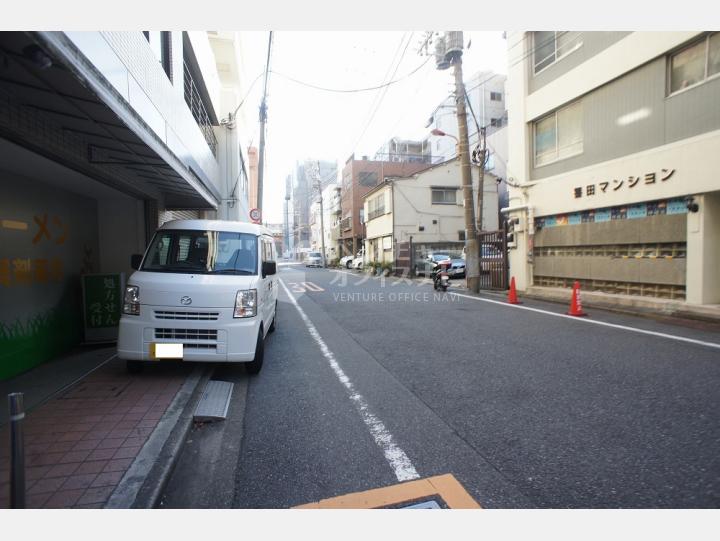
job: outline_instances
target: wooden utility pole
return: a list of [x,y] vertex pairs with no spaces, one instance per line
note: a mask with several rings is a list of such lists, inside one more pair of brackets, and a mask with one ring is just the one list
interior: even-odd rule
[[485,167],[487,159],[486,140],[486,129],[484,126],[480,128],[482,139],[482,148],[480,151],[480,160],[479,183],[477,198],[477,228],[478,232],[482,232],[484,230],[483,225],[483,204]]
[[258,172],[257,201],[257,207],[261,212],[262,217],[263,193],[264,172],[265,152],[265,138],[267,115],[267,94],[270,69],[270,62],[273,36],[273,32],[270,30],[269,35],[265,76],[263,95],[260,107],[260,112],[259,116],[260,124],[260,132],[259,149]]
[[[455,55],[452,62],[454,67],[456,110],[458,126],[458,150],[460,155],[464,205],[464,212],[466,231],[465,237],[466,257],[466,284],[468,289],[475,293],[479,292],[479,254],[475,221],[472,180],[465,100],[465,90],[462,71],[462,55]],[[482,198],[482,186],[478,198]]]

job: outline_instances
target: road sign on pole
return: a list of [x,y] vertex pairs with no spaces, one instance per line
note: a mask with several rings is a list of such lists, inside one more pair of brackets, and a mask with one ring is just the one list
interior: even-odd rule
[[250,210],[249,214],[250,218],[253,223],[261,223],[261,212],[258,208],[254,208]]

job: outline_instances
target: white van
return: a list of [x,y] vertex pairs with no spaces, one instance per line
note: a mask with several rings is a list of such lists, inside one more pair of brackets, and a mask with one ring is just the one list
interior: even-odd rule
[[278,290],[275,248],[271,232],[263,226],[243,222],[204,220],[175,220],[163,224],[156,232],[144,256],[132,255],[132,267],[137,270],[129,278],[125,292],[117,346],[118,357],[127,361],[128,371],[139,371],[143,361],[158,361],[164,359],[181,359],[185,361],[246,363],[246,371],[256,375],[262,368],[266,333],[275,331]]

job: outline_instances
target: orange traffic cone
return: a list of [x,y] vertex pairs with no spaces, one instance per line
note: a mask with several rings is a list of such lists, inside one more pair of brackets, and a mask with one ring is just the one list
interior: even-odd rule
[[578,281],[575,281],[573,287],[571,303],[569,312],[567,312],[567,315],[574,316],[587,316],[589,315],[582,310],[580,291],[580,285]]
[[510,304],[521,304],[517,297],[516,287],[515,282],[514,275],[511,279],[510,288],[508,295],[508,300],[506,301]]

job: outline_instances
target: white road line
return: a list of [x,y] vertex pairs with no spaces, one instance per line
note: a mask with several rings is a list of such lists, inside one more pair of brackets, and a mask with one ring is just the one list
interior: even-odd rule
[[279,280],[290,300],[297,310],[304,322],[310,334],[319,346],[322,353],[329,363],[336,376],[346,389],[351,401],[369,430],[376,443],[381,449],[387,461],[394,472],[398,481],[406,481],[420,478],[419,474],[406,454],[394,441],[393,437],[379,418],[372,413],[364,397],[356,391],[353,384],[339,365],[334,355],[325,342],[310,319],[300,306],[283,281]]
[[466,298],[489,303],[498,304],[507,307],[520,309],[568,319],[573,321],[609,327],[664,338],[720,349],[720,343],[708,342],[675,335],[652,331],[611,323],[585,318],[566,315],[531,307],[509,304],[505,302],[493,300],[452,292],[451,294]]

